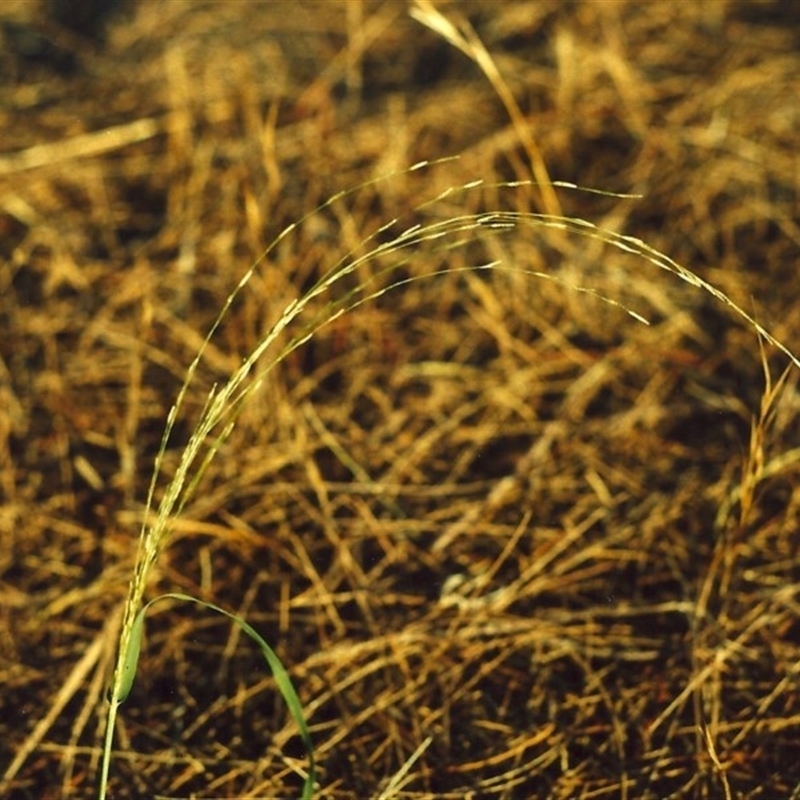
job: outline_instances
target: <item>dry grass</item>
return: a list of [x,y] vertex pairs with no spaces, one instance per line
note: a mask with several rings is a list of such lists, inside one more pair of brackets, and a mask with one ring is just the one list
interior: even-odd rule
[[[336,320],[280,363],[248,402],[157,562],[151,591],[187,591],[241,614],[276,647],[299,690],[316,746],[321,798],[544,797],[788,797],[798,793],[798,557],[798,371],[712,296],[600,241],[535,228],[443,250],[430,243],[409,252],[395,279],[452,269],[435,279],[412,282]],[[773,3],[518,3],[435,3],[452,27],[449,41],[411,17],[404,2],[300,3],[291,16],[277,3],[142,3],[69,78],[3,53],[0,176],[0,655],[3,793],[16,798],[92,797],[102,741],[106,689],[150,477],[167,414],[206,332],[242,275],[278,233],[336,192],[420,161],[459,153],[459,159],[363,187],[299,224],[257,270],[203,357],[163,461],[165,481],[173,474],[211,386],[232,374],[289,303],[391,218],[423,222],[415,207],[448,188],[481,178],[485,184],[428,210],[444,219],[496,207],[511,213],[563,212],[644,240],[719,288],[794,352],[798,329],[798,26]],[[258,651],[221,619],[163,604],[150,620],[139,678],[121,713],[111,783],[112,797],[292,797],[298,794],[305,754]],[[642,200],[491,184],[542,176],[642,196]],[[650,319],[646,325],[570,285],[599,292]],[[377,257],[358,269],[347,289],[378,275],[389,263]],[[496,259],[517,271],[458,271]],[[23,18],[33,7],[9,2],[2,14]],[[518,270],[545,272],[558,280],[533,279]]]

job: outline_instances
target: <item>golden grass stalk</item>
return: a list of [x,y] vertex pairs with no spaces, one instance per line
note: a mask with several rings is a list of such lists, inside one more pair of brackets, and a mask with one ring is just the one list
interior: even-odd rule
[[[648,323],[641,314],[590,288],[568,283],[556,275],[498,261],[462,267],[448,267],[400,279],[392,276],[399,267],[412,261],[419,247],[445,254],[492,236],[521,236],[555,230],[598,241],[631,254],[705,292],[727,306],[757,332],[761,338],[784,353],[799,368],[800,360],[723,292],[641,240],[599,227],[583,219],[555,214],[498,210],[458,215],[441,214],[464,194],[488,187],[495,191],[533,187],[537,184],[517,181],[486,186],[479,180],[451,188],[413,209],[415,218],[422,219],[384,242],[380,240],[400,225],[400,219],[391,220],[362,241],[356,251],[348,252],[304,294],[288,302],[282,313],[229,379],[209,392],[203,410],[160,501],[155,509],[156,489],[160,481],[164,457],[175,423],[208,345],[241,292],[278,244],[310,216],[378,181],[404,173],[394,173],[337,194],[298,223],[288,226],[250,267],[223,304],[220,313],[188,369],[174,406],[168,416],[147,496],[145,519],[140,532],[136,561],[123,614],[116,666],[110,687],[103,758],[101,764],[99,798],[106,797],[116,715],[134,680],[146,605],[144,599],[153,569],[170,536],[175,521],[195,492],[209,464],[231,432],[246,401],[266,379],[272,369],[319,330],[343,314],[411,282],[458,271],[505,270],[560,283],[573,291],[588,293],[624,310],[639,322]],[[547,190],[596,191],[565,183],[553,182]],[[422,162],[404,171],[409,173],[433,167],[437,162]],[[298,703],[290,682],[283,696],[291,703]],[[211,604],[202,604],[226,614],[247,630],[248,624]],[[321,311],[314,311],[314,301],[326,298]],[[294,324],[300,328],[285,340],[284,336]],[[283,668],[269,659],[274,672]],[[369,265],[378,267],[372,274],[364,269]],[[355,287],[345,277],[356,275]],[[307,732],[302,716],[297,723]]]

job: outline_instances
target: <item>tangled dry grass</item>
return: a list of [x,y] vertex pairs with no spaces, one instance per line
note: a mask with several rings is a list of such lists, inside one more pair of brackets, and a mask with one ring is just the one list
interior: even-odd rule
[[[411,282],[333,321],[278,364],[246,405],[158,560],[152,590],[192,593],[241,614],[275,646],[299,690],[320,762],[318,798],[750,798],[799,796],[797,680],[800,668],[798,529],[798,370],[713,297],[597,240],[537,230],[412,251],[391,276]],[[646,241],[710,282],[797,353],[800,25],[778,3],[404,2],[352,2],[250,3],[141,3],[110,29],[105,46],[83,46],[71,75],[6,46],[2,56],[0,188],[0,692],[2,793],[14,798],[93,797],[103,734],[104,702],[147,489],[167,415],[206,332],[242,275],[278,233],[339,191],[400,169],[304,219],[257,270],[206,352],[163,460],[166,478],[174,472],[211,387],[233,373],[288,304],[392,218],[416,222],[421,202],[479,178],[485,183],[435,206],[443,219],[490,210],[573,215]],[[112,797],[297,797],[306,761],[296,730],[257,651],[224,622],[194,609],[161,605],[149,621],[140,674],[121,715],[111,782]],[[494,183],[543,178],[641,196],[641,200]],[[43,26],[28,3],[7,3],[3,24]],[[462,271],[487,259],[553,276],[543,281],[512,271]],[[378,258],[345,285],[386,280]],[[644,324],[575,286],[597,292],[648,318]],[[458,154],[430,170],[404,172],[412,163]],[[433,30],[436,8],[454,27]],[[46,29],[68,51],[76,40]],[[410,280],[446,268],[435,280]]]

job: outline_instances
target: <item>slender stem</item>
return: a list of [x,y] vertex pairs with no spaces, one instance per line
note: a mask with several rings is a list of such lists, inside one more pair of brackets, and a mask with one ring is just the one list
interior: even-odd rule
[[107,788],[111,754],[113,743],[113,735],[119,702],[112,696],[108,713],[106,727],[99,783],[98,800],[106,800]]

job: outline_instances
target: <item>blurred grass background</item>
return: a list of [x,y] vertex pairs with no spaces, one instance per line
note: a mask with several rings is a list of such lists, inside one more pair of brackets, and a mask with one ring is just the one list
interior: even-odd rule
[[[791,348],[798,334],[800,26],[783,2],[437,2],[443,16],[481,41],[521,116],[522,128],[478,64],[412,16],[405,2],[141,2],[120,7],[103,33],[70,28],[40,4],[8,0],[0,10],[0,655],[0,760],[6,797],[91,797],[101,738],[102,700],[153,458],[186,368],[229,292],[274,236],[338,191],[426,159],[459,159],[375,184],[305,220],[262,267],[213,343],[166,461],[170,471],[212,384],[234,370],[288,301],[377,228],[447,188],[470,181],[531,180],[533,142],[551,179],[644,196],[640,200],[489,186],[453,198],[448,215],[496,207],[531,213],[557,209],[641,238],[717,286]],[[432,740],[391,797],[790,797],[799,792],[798,742],[797,374],[791,373],[768,414],[760,414],[766,381],[757,338],[724,307],[667,275],[588,240],[532,233],[442,255],[422,252],[406,269],[457,268],[488,257],[555,275],[566,284],[593,288],[649,317],[651,326],[555,282],[459,273],[411,285],[336,321],[280,366],[245,412],[161,561],[156,589],[192,592],[243,615],[276,647],[298,686],[320,756],[320,798],[377,797],[429,735]],[[111,785],[113,797],[297,796],[303,749],[255,649],[215,618],[165,607],[150,622],[141,674],[123,713]],[[787,361],[766,351],[773,381]]]

